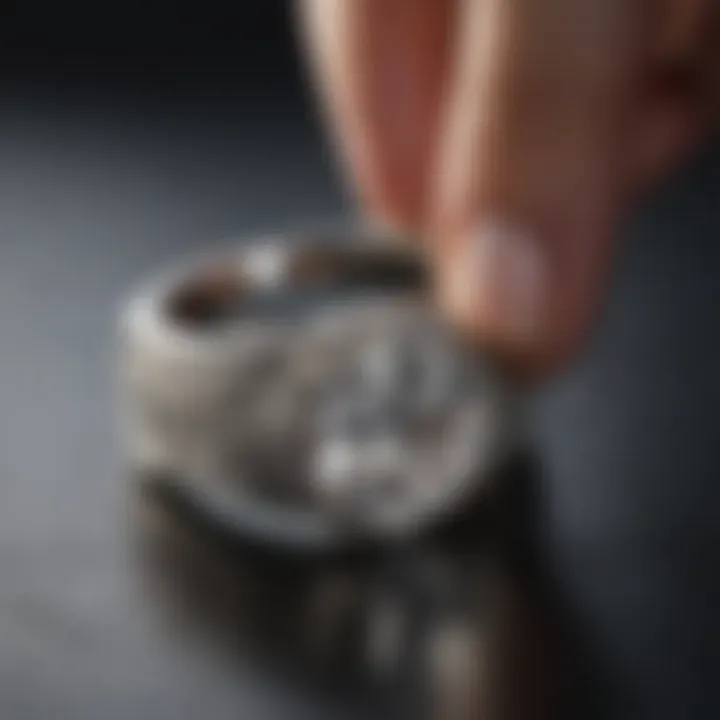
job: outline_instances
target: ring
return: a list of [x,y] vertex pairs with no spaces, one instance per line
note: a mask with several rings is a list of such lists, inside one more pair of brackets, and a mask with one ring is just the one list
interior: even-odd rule
[[365,540],[404,539],[445,520],[491,486],[500,469],[521,450],[523,439],[520,396],[488,361],[469,349],[436,314],[429,300],[428,268],[420,252],[358,237],[348,242],[312,236],[260,240],[170,273],[137,292],[124,307],[121,332],[121,378],[127,456],[137,477],[166,478],[201,509],[251,537],[294,547],[324,548]]

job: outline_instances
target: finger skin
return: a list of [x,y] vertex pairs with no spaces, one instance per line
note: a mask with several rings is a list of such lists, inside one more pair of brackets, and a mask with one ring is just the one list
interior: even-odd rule
[[[600,3],[583,0],[488,0],[481,2],[468,1],[463,4],[454,83],[449,96],[432,230],[438,255],[439,300],[458,324],[481,342],[514,359],[522,372],[541,376],[563,365],[582,343],[596,314],[611,255],[613,232],[620,210],[622,164],[617,159],[639,70],[640,16],[631,0],[610,0]],[[468,272],[468,248],[480,231],[487,226],[520,228],[535,246],[542,268],[532,322],[523,324],[523,333],[510,332],[509,313],[513,312],[511,275],[491,300],[473,302],[473,292],[458,292],[457,272]]]
[[[611,259],[613,233],[628,206],[696,148],[709,121],[710,99],[719,97],[718,6],[709,0],[407,0],[299,0],[298,6],[312,73],[336,143],[362,207],[381,224],[432,238],[436,256],[439,301],[463,329],[531,378],[562,368],[582,346],[602,305],[603,290]],[[544,268],[544,290],[531,324],[523,323],[523,333],[508,332],[507,314],[514,297],[502,272],[495,273],[496,299],[489,303],[458,302],[456,268],[469,268],[466,250],[474,234],[486,225],[520,227],[540,249]],[[678,97],[644,88],[657,63],[661,72],[696,68],[707,97]]]
[[692,56],[700,45],[710,26],[716,19],[712,17],[717,11],[716,0],[661,0],[659,16],[661,26],[658,35],[657,52],[659,61],[666,63],[670,61],[683,62],[688,56]]
[[673,72],[669,74],[661,69],[648,84],[647,91],[638,96],[636,116],[629,126],[626,147],[621,154],[624,164],[624,179],[626,190],[626,199],[630,203],[641,199],[651,191],[668,175],[684,165],[700,148],[711,132],[712,122],[704,81],[695,73]]
[[433,173],[433,159],[437,156],[438,126],[448,64],[450,37],[454,22],[455,0],[300,0],[297,8],[312,75],[327,116],[332,135],[363,209],[383,224],[414,230],[422,227],[428,204],[428,191]]

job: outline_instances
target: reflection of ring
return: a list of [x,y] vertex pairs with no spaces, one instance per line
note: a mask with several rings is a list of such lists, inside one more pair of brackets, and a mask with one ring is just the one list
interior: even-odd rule
[[415,252],[370,242],[346,243],[293,240],[252,244],[229,256],[191,269],[136,295],[125,310],[123,333],[123,383],[128,412],[128,447],[133,465],[144,473],[170,478],[194,500],[239,528],[269,539],[323,546],[344,539],[406,536],[458,508],[485,486],[520,440],[516,397],[484,361],[468,353],[423,301],[427,287],[422,259]]

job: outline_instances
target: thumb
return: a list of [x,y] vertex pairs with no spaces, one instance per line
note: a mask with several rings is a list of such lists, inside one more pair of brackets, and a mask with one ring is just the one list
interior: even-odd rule
[[470,1],[463,5],[462,29],[439,169],[433,232],[437,260],[440,303],[459,325],[533,377],[558,368],[578,349],[596,312],[606,274],[621,191],[615,148],[619,148],[636,74],[639,3],[628,0],[608,0],[598,3],[569,0],[495,0],[483,3]]

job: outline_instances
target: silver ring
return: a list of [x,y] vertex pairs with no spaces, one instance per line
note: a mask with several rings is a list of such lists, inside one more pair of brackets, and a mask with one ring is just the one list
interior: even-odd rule
[[434,312],[427,300],[426,266],[420,253],[360,238],[350,243],[311,237],[259,241],[169,274],[133,295],[122,314],[122,380],[127,454],[138,475],[168,478],[195,502],[232,526],[259,537],[291,544],[323,547],[357,539],[405,538],[448,517],[490,486],[502,466],[522,448],[523,440],[521,398],[487,361],[467,349]]

